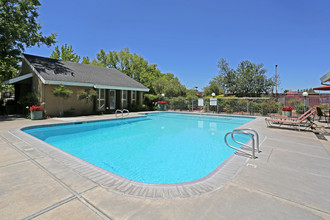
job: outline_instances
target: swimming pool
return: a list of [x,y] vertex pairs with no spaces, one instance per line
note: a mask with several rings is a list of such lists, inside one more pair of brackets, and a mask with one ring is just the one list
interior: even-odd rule
[[[144,183],[164,184],[181,183],[197,180],[208,175],[236,151],[226,146],[224,142],[224,135],[235,128],[254,119],[250,117],[208,116],[201,116],[193,114],[164,112],[146,114],[146,117],[78,123],[52,126],[43,126],[26,128],[21,130],[77,157],[127,179]],[[245,137],[237,137],[238,141],[245,142],[249,139]],[[234,143],[230,143],[237,147]]]

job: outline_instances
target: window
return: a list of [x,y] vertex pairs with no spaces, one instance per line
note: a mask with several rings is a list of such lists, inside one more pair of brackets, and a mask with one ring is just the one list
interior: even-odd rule
[[98,111],[104,111],[105,109],[105,89],[99,89],[98,92],[98,97],[97,101],[98,105]]
[[131,104],[134,105],[136,104],[136,93],[138,92],[134,91],[131,91]]
[[113,110],[116,108],[116,91],[114,90],[110,90],[110,94],[109,99],[110,99],[109,101],[110,105],[110,109]]
[[127,108],[127,90],[122,90],[122,108]]

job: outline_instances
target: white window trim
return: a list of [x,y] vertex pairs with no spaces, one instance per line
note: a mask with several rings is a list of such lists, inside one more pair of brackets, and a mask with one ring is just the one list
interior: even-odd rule
[[[105,102],[106,104],[105,99],[105,94],[106,96],[105,91],[105,89],[98,89],[98,100],[97,98],[98,104],[98,111],[102,111],[105,110]],[[101,94],[102,90],[104,94],[103,93],[103,97],[101,100],[100,96],[101,98]],[[101,105],[101,104],[103,100],[103,105]]]
[[[137,92],[135,91],[131,91],[131,104],[134,104],[132,105],[136,104],[137,96]],[[135,96],[133,99],[133,94],[135,94]]]
[[[127,98],[127,90],[126,90],[122,90],[121,95],[122,108],[127,108],[128,105],[127,100],[128,96]],[[125,91],[126,95],[126,97],[124,100],[124,91]],[[126,102],[126,106],[124,106],[124,101]]]

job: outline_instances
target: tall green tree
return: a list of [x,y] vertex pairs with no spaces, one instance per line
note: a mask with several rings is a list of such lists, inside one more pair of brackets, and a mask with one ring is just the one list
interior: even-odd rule
[[237,75],[234,69],[230,68],[228,62],[224,59],[223,58],[219,60],[218,65],[219,70],[219,74],[218,76],[214,78],[214,81],[219,85],[220,89],[224,90],[224,92],[229,93],[235,93],[237,88],[236,80],[237,82]]
[[39,15],[38,11],[41,4],[38,0],[33,0],[29,1],[25,0],[1,0],[0,3],[0,82],[4,81],[16,76],[18,71],[20,59],[20,54],[27,48],[34,46],[39,46],[42,44],[49,46],[55,43],[56,34],[54,32],[49,36],[45,36],[41,31],[41,26],[38,20]]
[[105,67],[105,65],[97,60],[95,59],[94,58],[91,62],[89,57],[83,57],[83,59],[81,63],[84,64],[88,64],[98,66]]
[[[107,53],[102,49],[97,54],[97,58],[98,64],[102,64],[105,67],[111,68],[115,68],[122,72],[141,83],[150,89],[150,93],[156,94],[153,86],[154,81],[164,75],[158,68],[156,64],[149,64],[147,60],[146,60],[140,55],[134,53],[130,53],[129,48],[124,48],[118,52],[116,51],[110,51]],[[96,61],[93,65],[97,65]]]
[[[82,64],[87,64],[117,69],[122,72],[141,83],[150,89],[150,93],[155,95],[159,95],[163,93],[167,96],[171,96],[173,97],[186,95],[187,90],[185,86],[181,84],[178,78],[171,73],[161,73],[156,64],[150,64],[140,55],[134,53],[130,53],[129,48],[124,48],[118,52],[116,51],[110,51],[107,53],[102,49],[96,55],[96,59],[91,60],[89,57],[83,57]],[[72,55],[78,56],[73,52],[72,47],[62,46],[61,51],[57,46],[52,54],[52,58],[67,60],[62,54],[67,54],[66,57],[72,58]],[[69,61],[73,61],[72,59]]]
[[83,59],[81,63],[84,64],[90,64],[91,63],[89,57],[83,57]]
[[221,59],[218,64],[219,71],[219,75],[213,79],[219,86],[219,88],[224,90],[226,93],[230,93],[240,97],[245,96],[255,97],[264,94],[268,94],[271,90],[274,85],[274,82],[272,78],[267,78],[266,74],[266,70],[263,68],[263,64],[255,64],[247,60],[241,62],[238,66],[236,70],[229,67],[229,65],[225,59]]
[[208,86],[206,87],[204,87],[204,94],[205,96],[209,96],[213,93],[217,94],[215,95],[223,94],[224,92],[222,88],[219,84],[217,80],[215,79],[214,79],[210,81]]
[[187,90],[185,86],[181,84],[178,78],[173,76],[175,75],[171,73],[166,73],[161,77],[154,80],[152,85],[155,94],[160,96],[161,94],[165,94],[165,96],[170,97],[185,96],[187,92]]
[[79,63],[80,57],[80,56],[75,53],[72,47],[72,45],[68,46],[70,45],[64,44],[66,45],[62,45],[60,49],[59,46],[56,46],[53,52],[51,53],[50,58],[54,58],[55,59],[69,61]]

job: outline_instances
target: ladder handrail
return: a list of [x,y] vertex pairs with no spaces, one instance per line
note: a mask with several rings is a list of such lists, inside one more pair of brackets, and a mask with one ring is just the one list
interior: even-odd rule
[[117,112],[120,112],[122,115],[123,117],[123,111],[119,109],[118,108],[115,112],[115,116],[117,117]]
[[[228,146],[238,151],[245,153],[249,155],[251,155],[252,159],[255,159],[256,158],[255,153],[254,142],[253,135],[249,133],[242,132],[242,134],[246,134],[250,136],[251,136],[251,137],[253,140],[252,154],[246,151],[239,148],[237,148],[233,146],[229,145],[228,140],[227,142],[227,137],[229,134],[233,135],[233,132],[228,132],[225,136],[225,141],[227,145]],[[233,139],[236,143],[237,143],[235,139]],[[243,144],[245,146],[249,146],[244,144]],[[239,131],[238,133],[240,133]]]
[[200,113],[204,112],[205,108],[207,105],[208,104],[205,104],[200,112]]
[[[250,129],[235,129],[231,132],[226,133],[226,134],[224,138],[227,145],[227,146],[236,150],[244,153],[249,155],[254,159],[256,158],[255,154],[255,150],[257,150],[258,153],[262,152],[259,150],[259,135],[254,129],[248,128]],[[243,134],[248,135],[251,137],[252,141],[252,154],[240,148],[236,148],[236,147],[230,145],[227,140],[227,136],[230,135],[231,135],[232,140],[236,143],[240,144],[243,146],[251,147],[249,145],[239,142],[234,138],[234,134]],[[255,146],[256,144],[257,141],[257,147]],[[255,139],[254,137],[256,137],[256,141]],[[251,133],[252,132],[254,133]]]
[[[244,128],[242,129],[234,129],[233,132],[240,131],[249,131],[254,133],[253,136],[256,137],[256,142],[257,152],[259,153],[261,152],[259,148],[260,143],[259,140],[259,135],[256,130],[255,130],[251,128]],[[235,140],[236,143],[242,144],[244,143],[236,142]]]
[[126,112],[127,112],[127,115],[125,116],[129,116],[129,110],[125,109],[123,109],[122,111],[122,115],[123,117],[123,113]]
[[127,113],[126,117],[127,116],[129,115],[129,110],[125,109],[122,110],[118,109],[115,111],[115,115],[117,118],[117,114],[118,112],[121,113],[121,117],[125,116],[124,115],[124,112],[128,112]]

